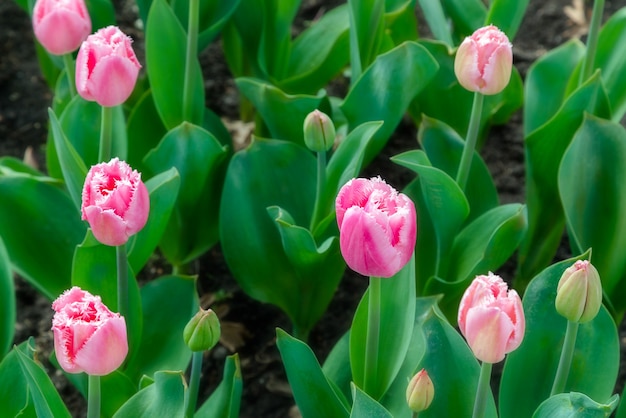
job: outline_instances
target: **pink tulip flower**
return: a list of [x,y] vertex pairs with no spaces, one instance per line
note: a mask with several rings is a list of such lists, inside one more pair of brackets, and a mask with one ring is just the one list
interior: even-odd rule
[[456,54],[454,65],[454,70],[459,83],[467,90],[487,95],[492,95],[501,92],[509,83],[512,67],[512,46],[505,34],[492,24],[475,31],[471,36],[466,38],[459,47]]
[[63,55],[75,51],[87,37],[91,31],[91,20],[86,7],[84,0],[37,0],[33,8],[32,21],[34,32],[37,39],[48,52],[55,55]]
[[410,259],[414,251],[417,229],[415,208],[413,202],[405,195],[398,192],[379,177],[370,179],[357,178],[351,180],[342,187],[336,199],[336,213],[340,234],[340,246],[343,257],[350,268],[363,275],[378,277],[391,277],[403,268]]
[[114,26],[108,26],[89,36],[82,44],[78,53],[76,63],[76,87],[79,94],[86,100],[95,101],[102,106],[112,107],[121,104],[128,99],[134,88],[141,67],[131,46],[132,40],[118,28]]
[[126,163],[114,157],[110,162],[92,166],[87,175],[82,192],[82,219],[88,222],[96,239],[105,245],[118,246],[126,243],[129,237],[140,231],[146,225],[150,207],[148,191],[141,179],[141,175]]
[[76,286],[66,291],[53,302],[52,307],[55,312],[52,321],[52,329],[54,337],[54,345],[57,359],[60,365],[66,372],[74,374],[84,372],[90,375],[101,376],[109,374],[118,368],[126,357],[128,350],[126,323],[124,318],[120,314],[111,312],[102,302],[100,296],[94,296]]
[[525,319],[521,300],[515,290],[508,290],[507,284],[498,276],[491,273],[487,275],[477,276],[465,292],[460,303],[458,322],[460,330],[477,359],[489,363],[497,363],[504,359],[505,355],[514,350],[521,344],[525,330]]

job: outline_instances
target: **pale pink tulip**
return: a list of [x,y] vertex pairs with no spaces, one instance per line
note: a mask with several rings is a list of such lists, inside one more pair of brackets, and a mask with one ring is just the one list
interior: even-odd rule
[[34,32],[37,39],[46,50],[52,54],[57,55],[63,55],[72,52],[78,48],[91,32],[91,20],[86,7],[84,0],[37,0],[33,8],[32,21]]
[[88,222],[96,239],[105,245],[114,246],[125,244],[130,237],[142,229],[147,222],[150,206],[148,191],[141,179],[141,175],[126,163],[114,157],[109,163],[102,163],[92,166],[87,175],[82,192],[82,219]]
[[460,303],[458,318],[458,324],[461,332],[465,337],[476,358],[486,363],[497,363],[504,359],[505,355],[514,350],[521,344],[525,330],[525,319],[521,300],[515,290],[508,290],[507,284],[498,276],[491,273],[487,275],[477,276],[465,292]]
[[454,65],[454,71],[459,82],[465,89],[487,95],[492,95],[501,92],[508,84],[511,76],[512,64],[512,46],[505,34],[492,24],[475,31],[470,37],[466,37],[457,50]]
[[120,367],[128,352],[127,334],[125,319],[120,314],[111,312],[102,302],[100,296],[94,296],[76,286],[66,291],[53,302],[52,307],[55,312],[52,322],[52,329],[54,337],[54,345],[57,359],[61,367],[68,373],[85,373],[98,376],[107,375]]
[[350,268],[363,275],[378,277],[391,277],[403,268],[410,259],[414,251],[417,229],[415,208],[413,202],[405,195],[398,192],[379,177],[370,179],[357,178],[351,180],[342,187],[336,199],[336,213],[340,234],[340,246],[343,257]]
[[121,104],[128,99],[134,88],[141,67],[131,46],[132,40],[117,27],[113,26],[108,26],[91,35],[83,42],[77,55],[76,68],[76,87],[79,94],[86,100],[95,101],[102,106],[112,107]]
[[558,284],[555,305],[557,312],[569,320],[574,322],[583,323],[588,322],[595,318],[601,308],[603,294],[601,280],[597,269],[587,260],[578,260],[571,266],[565,270],[560,279]]

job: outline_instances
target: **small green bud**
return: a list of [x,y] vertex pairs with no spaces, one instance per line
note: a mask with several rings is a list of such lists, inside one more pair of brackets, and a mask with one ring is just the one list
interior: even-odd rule
[[192,351],[196,352],[210,350],[219,342],[221,331],[219,319],[212,309],[204,310],[200,308],[199,312],[191,319],[185,327],[183,333],[183,337],[186,344]]
[[331,119],[324,113],[316,109],[313,112],[309,113],[305,119],[303,128],[305,145],[312,151],[317,152],[327,151],[333,147],[336,135],[335,128]]
[[556,310],[563,316],[571,321],[581,323],[587,322],[595,318],[602,304],[602,287],[599,274],[595,267],[587,260],[580,260],[575,262],[572,266],[565,270],[558,283],[556,301],[555,299]]
[[433,383],[425,369],[421,369],[411,380],[408,385],[406,393],[406,398],[409,408],[414,412],[420,412],[427,409],[430,405],[434,397],[434,388]]

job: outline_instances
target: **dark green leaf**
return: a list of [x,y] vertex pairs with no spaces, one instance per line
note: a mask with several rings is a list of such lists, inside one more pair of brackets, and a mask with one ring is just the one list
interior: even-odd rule
[[141,390],[126,403],[115,413],[114,418],[150,418],[158,416],[176,418],[184,416],[184,401],[186,386],[182,372],[168,371],[157,371],[154,377],[154,383]]
[[242,380],[241,369],[238,354],[226,357],[222,382],[220,384],[194,415],[195,418],[238,418],[242,393]]
[[607,404],[601,404],[593,400],[583,393],[572,392],[555,395],[551,397],[542,403],[533,415],[533,418],[608,418],[616,408],[619,402],[619,396],[615,395],[608,399]]
[[0,235],[0,299],[2,303],[0,307],[0,361],[6,355],[10,348],[13,341],[16,316],[16,299],[12,272],[10,266],[10,262],[8,253],[4,243]]
[[353,403],[350,417],[355,418],[393,418],[393,416],[380,404],[359,388],[353,384],[352,389],[354,402]]
[[484,22],[485,27],[487,25],[493,24],[505,33],[511,41],[513,41],[525,14],[529,1],[530,0],[518,0],[514,1],[504,0],[493,0],[490,4],[488,12]]

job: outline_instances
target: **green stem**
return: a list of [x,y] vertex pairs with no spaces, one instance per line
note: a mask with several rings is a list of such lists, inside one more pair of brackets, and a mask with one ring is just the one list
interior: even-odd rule
[[75,76],[74,78],[75,70],[75,64],[71,54],[69,53],[63,55],[63,59],[66,71],[68,82],[68,87],[71,99],[77,94],[75,83]]
[[355,13],[353,2],[356,0],[348,0],[349,18],[350,25],[349,30],[350,53],[351,73],[351,85],[353,85],[360,76],[362,72],[362,66],[359,45]]
[[368,320],[365,353],[365,364],[363,389],[366,393],[375,398],[378,394],[374,393],[373,389],[376,385],[378,380],[378,356],[379,348],[381,297],[381,278],[377,277],[370,277],[368,305]]
[[464,191],[465,189],[476,145],[482,111],[484,95],[475,91],[467,135],[457,174],[456,181],[460,188]]
[[101,399],[100,380],[100,376],[88,375],[88,401],[87,418],[99,418],[101,409]]
[[326,181],[326,151],[318,151],[317,154],[317,179],[316,196],[315,200],[313,213],[310,226],[310,231],[313,233],[316,227],[320,220],[321,203],[324,188]]
[[481,368],[477,390],[476,395],[473,412],[473,418],[480,418],[484,417],[485,413],[487,400],[490,388],[490,382],[492,367],[491,363],[482,362]]
[[560,358],[551,393],[551,396],[556,394],[563,393],[569,373],[572,361],[576,340],[579,325],[578,322],[570,321],[568,320],[565,336]]
[[185,409],[186,413],[186,417],[191,418],[193,417],[196,409],[197,400],[199,388],[199,383],[201,372],[202,366],[203,354],[202,350],[197,352],[193,352],[192,359],[190,381],[189,388],[186,401],[186,405]]
[[112,149],[112,137],[113,115],[113,107],[102,106],[101,119],[100,143],[99,154],[99,162],[107,162],[111,159]]
[[587,49],[585,58],[582,65],[580,76],[579,85],[583,84],[591,75],[594,69],[594,64],[598,41],[599,34],[604,8],[605,0],[595,0],[592,15],[587,41]]
[[123,244],[116,247],[117,282],[118,312],[128,320],[127,316],[128,312],[128,263],[127,258],[126,245]]
[[187,45],[184,82],[183,91],[183,117],[185,121],[191,121],[193,112],[193,70],[195,61],[197,54],[198,30],[199,26],[198,22],[199,8],[199,0],[189,0],[189,7],[188,25],[187,36]]

